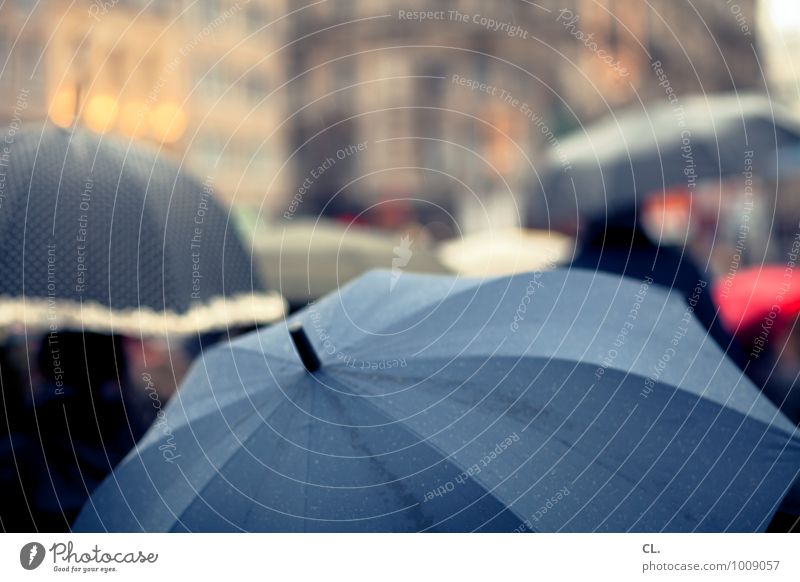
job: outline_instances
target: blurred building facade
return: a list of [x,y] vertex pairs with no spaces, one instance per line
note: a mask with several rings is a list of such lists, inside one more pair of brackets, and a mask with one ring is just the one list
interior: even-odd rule
[[185,36],[186,70],[189,85],[185,103],[191,114],[186,142],[187,154],[191,168],[200,175],[207,173],[213,177],[218,191],[229,197],[231,203],[263,209],[267,213],[275,211],[269,204],[284,198],[290,187],[291,173],[280,170],[287,157],[289,127],[285,120],[286,92],[281,89],[286,79],[285,59],[287,35],[286,17],[288,2],[284,0],[182,0],[179,20]]
[[[310,205],[316,212],[338,192],[349,192],[369,205],[399,196],[424,198],[450,210],[473,198],[483,207],[506,191],[512,205],[519,204],[543,151],[558,147],[558,136],[627,104],[665,99],[664,77],[677,95],[738,90],[764,90],[753,39],[755,0],[732,2],[655,0],[648,5],[637,0],[585,0],[483,3],[476,0],[381,0],[363,1],[331,0],[306,9],[294,19],[293,45],[291,99],[295,121],[292,149],[298,151],[297,184],[324,158],[348,144],[369,143],[365,150],[329,171],[324,186],[312,193],[319,203]],[[655,74],[655,62],[663,76]]]
[[455,215],[465,200],[480,207],[502,200],[510,209],[519,204],[544,152],[558,147],[558,136],[626,104],[665,98],[664,79],[677,94],[764,89],[755,42],[755,0],[650,0],[543,0],[535,3],[512,0],[489,4],[475,0],[329,0],[296,5],[283,0],[184,0],[158,3],[147,0],[15,1],[0,7],[0,46],[8,58],[0,76],[3,94],[17,96],[0,104],[2,120],[48,118],[63,126],[73,122],[151,142],[170,152],[235,204],[248,205],[272,215],[336,211],[340,200],[352,200],[361,208],[396,199],[419,199],[416,210]]

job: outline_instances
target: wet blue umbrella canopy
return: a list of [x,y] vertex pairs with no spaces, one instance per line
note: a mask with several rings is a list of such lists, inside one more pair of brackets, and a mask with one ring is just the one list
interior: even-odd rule
[[251,265],[250,257],[214,192],[216,185],[211,175],[201,180],[190,176],[164,153],[121,138],[99,135],[80,128],[63,129],[50,124],[32,124],[13,136],[2,154],[4,170],[0,193],[0,325],[24,324],[30,328],[67,328],[136,334],[187,333],[273,321],[283,316],[284,304],[279,294],[267,291]]
[[[136,449],[95,492],[73,527],[79,531],[763,531],[800,471],[800,443],[793,425],[755,388],[694,319],[688,304],[650,283],[575,269],[484,280],[373,271],[282,323],[214,349],[196,363],[180,391]],[[300,325],[321,364],[313,373],[306,370],[290,337],[290,326]]]

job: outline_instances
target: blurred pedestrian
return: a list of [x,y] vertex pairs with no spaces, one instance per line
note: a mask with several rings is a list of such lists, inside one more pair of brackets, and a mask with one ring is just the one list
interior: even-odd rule
[[[144,428],[128,423],[125,407],[125,386],[128,382],[126,362],[119,337],[92,333],[62,332],[47,334],[42,339],[36,359],[40,382],[33,390],[32,406],[23,406],[17,400],[12,432],[4,443],[4,485],[11,484],[11,498],[3,495],[0,513],[5,531],[66,531],[91,492],[132,447]],[[4,378],[4,395],[11,392]]]
[[579,248],[571,266],[618,274],[637,279],[652,278],[653,283],[669,288],[683,296],[692,307],[697,318],[708,331],[709,335],[717,342],[740,367],[744,364],[741,351],[720,323],[710,291],[711,275],[700,270],[688,253],[671,245],[660,245],[653,242],[639,224],[634,209],[598,219],[590,223],[579,239]]

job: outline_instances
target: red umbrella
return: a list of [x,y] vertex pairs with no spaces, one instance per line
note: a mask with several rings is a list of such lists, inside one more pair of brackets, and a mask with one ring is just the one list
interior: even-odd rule
[[800,281],[793,281],[793,269],[784,265],[765,265],[741,270],[733,276],[726,276],[715,283],[713,293],[723,325],[738,336],[756,333],[763,327],[770,328],[777,326],[782,327],[800,313]]

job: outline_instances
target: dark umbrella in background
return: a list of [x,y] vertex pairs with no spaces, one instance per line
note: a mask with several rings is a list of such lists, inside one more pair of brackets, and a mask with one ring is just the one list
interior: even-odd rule
[[215,199],[210,182],[199,183],[156,152],[78,129],[62,129],[50,125],[18,133],[9,148],[0,219],[0,326],[23,324],[30,329],[70,328],[134,334],[191,333],[274,321],[282,316],[284,305],[278,293],[267,292],[252,271],[250,260],[224,210]]
[[155,151],[81,130],[46,125],[26,128],[4,144],[0,196],[0,329],[28,338],[40,336],[39,349],[14,363],[23,368],[12,383],[3,369],[3,430],[0,436],[0,463],[11,470],[0,473],[0,529],[7,531],[65,531],[92,490],[129,451],[168,394],[168,387],[148,382],[149,372],[133,379],[124,345],[136,345],[145,335],[170,338],[274,321],[282,316],[284,305],[280,295],[267,291],[252,272],[249,257],[212,192],[211,184],[197,182]]
[[95,493],[74,525],[74,531],[757,531],[765,529],[800,468],[800,443],[791,424],[731,363],[681,302],[659,287],[581,270],[563,270],[487,280],[373,272],[276,326],[219,347],[198,361],[163,418]]
[[572,224],[584,217],[592,218],[625,210],[637,204],[637,199],[650,194],[658,194],[669,188],[710,179],[717,180],[744,172],[746,156],[750,158],[753,172],[775,175],[777,162],[776,149],[800,144],[800,121],[763,96],[738,93],[693,97],[644,109],[640,107],[609,117],[562,138],[553,150],[540,184],[535,189],[538,193],[529,206],[528,226],[541,228]]

